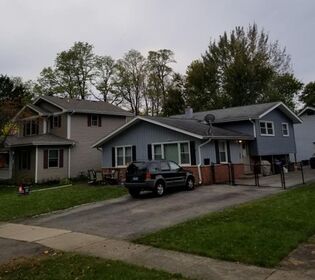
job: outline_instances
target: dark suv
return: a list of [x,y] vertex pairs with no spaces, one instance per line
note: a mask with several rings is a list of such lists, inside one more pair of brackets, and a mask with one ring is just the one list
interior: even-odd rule
[[164,160],[146,161],[140,161],[132,162],[127,168],[125,186],[129,191],[130,195],[137,198],[142,190],[146,190],[153,191],[158,196],[164,195],[166,188],[173,187],[184,186],[188,191],[194,189],[194,185],[195,181],[194,177],[191,172],[185,170],[176,163],[172,161]]

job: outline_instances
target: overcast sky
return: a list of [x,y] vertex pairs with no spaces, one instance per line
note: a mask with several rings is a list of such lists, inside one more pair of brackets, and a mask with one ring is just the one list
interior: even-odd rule
[[0,0],[0,74],[6,74],[10,76],[20,76],[24,79],[36,79],[43,67],[52,65],[57,53],[72,46],[75,41],[85,41],[94,45],[96,53],[100,55],[110,55],[115,58],[119,58],[130,49],[136,49],[145,54],[149,50],[164,48],[174,50],[176,62],[175,69],[183,74],[191,61],[198,58],[206,49],[211,39],[215,39],[225,31],[229,31],[239,25],[247,26],[251,23],[256,22],[260,28],[264,28],[273,40],[279,40],[280,44],[286,47],[287,51],[292,57],[293,68],[296,76],[304,82],[315,80],[315,38],[314,34],[315,26],[315,1],[310,0],[176,0],[36,0]]

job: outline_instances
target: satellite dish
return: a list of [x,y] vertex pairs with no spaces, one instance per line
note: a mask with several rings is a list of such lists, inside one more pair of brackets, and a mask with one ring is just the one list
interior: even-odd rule
[[204,118],[204,120],[207,124],[208,126],[209,124],[208,135],[212,135],[212,124],[215,120],[215,116],[212,114],[207,114]]

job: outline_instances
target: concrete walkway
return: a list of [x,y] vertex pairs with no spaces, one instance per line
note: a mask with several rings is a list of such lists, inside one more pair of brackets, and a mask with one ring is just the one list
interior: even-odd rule
[[309,280],[314,279],[302,273],[282,270],[270,269],[244,265],[237,263],[221,261],[203,257],[172,251],[164,250],[147,246],[134,244],[127,241],[111,239],[102,237],[65,230],[18,224],[8,223],[0,224],[0,238],[4,238],[30,242],[42,245],[50,248],[64,251],[73,252],[114,260],[118,260],[137,265],[166,271],[172,273],[179,273],[185,276],[193,279],[222,280],[239,280],[243,279],[260,280],[292,279]]

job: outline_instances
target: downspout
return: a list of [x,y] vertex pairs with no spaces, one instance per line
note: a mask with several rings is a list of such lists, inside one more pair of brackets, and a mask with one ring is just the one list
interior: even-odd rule
[[207,144],[211,142],[212,139],[210,137],[209,139],[198,146],[199,161],[198,168],[199,183],[201,186],[202,182],[201,167],[201,147],[202,147]]
[[254,136],[256,139],[256,125],[255,121],[253,121],[250,117],[249,120],[253,125],[253,130]]

